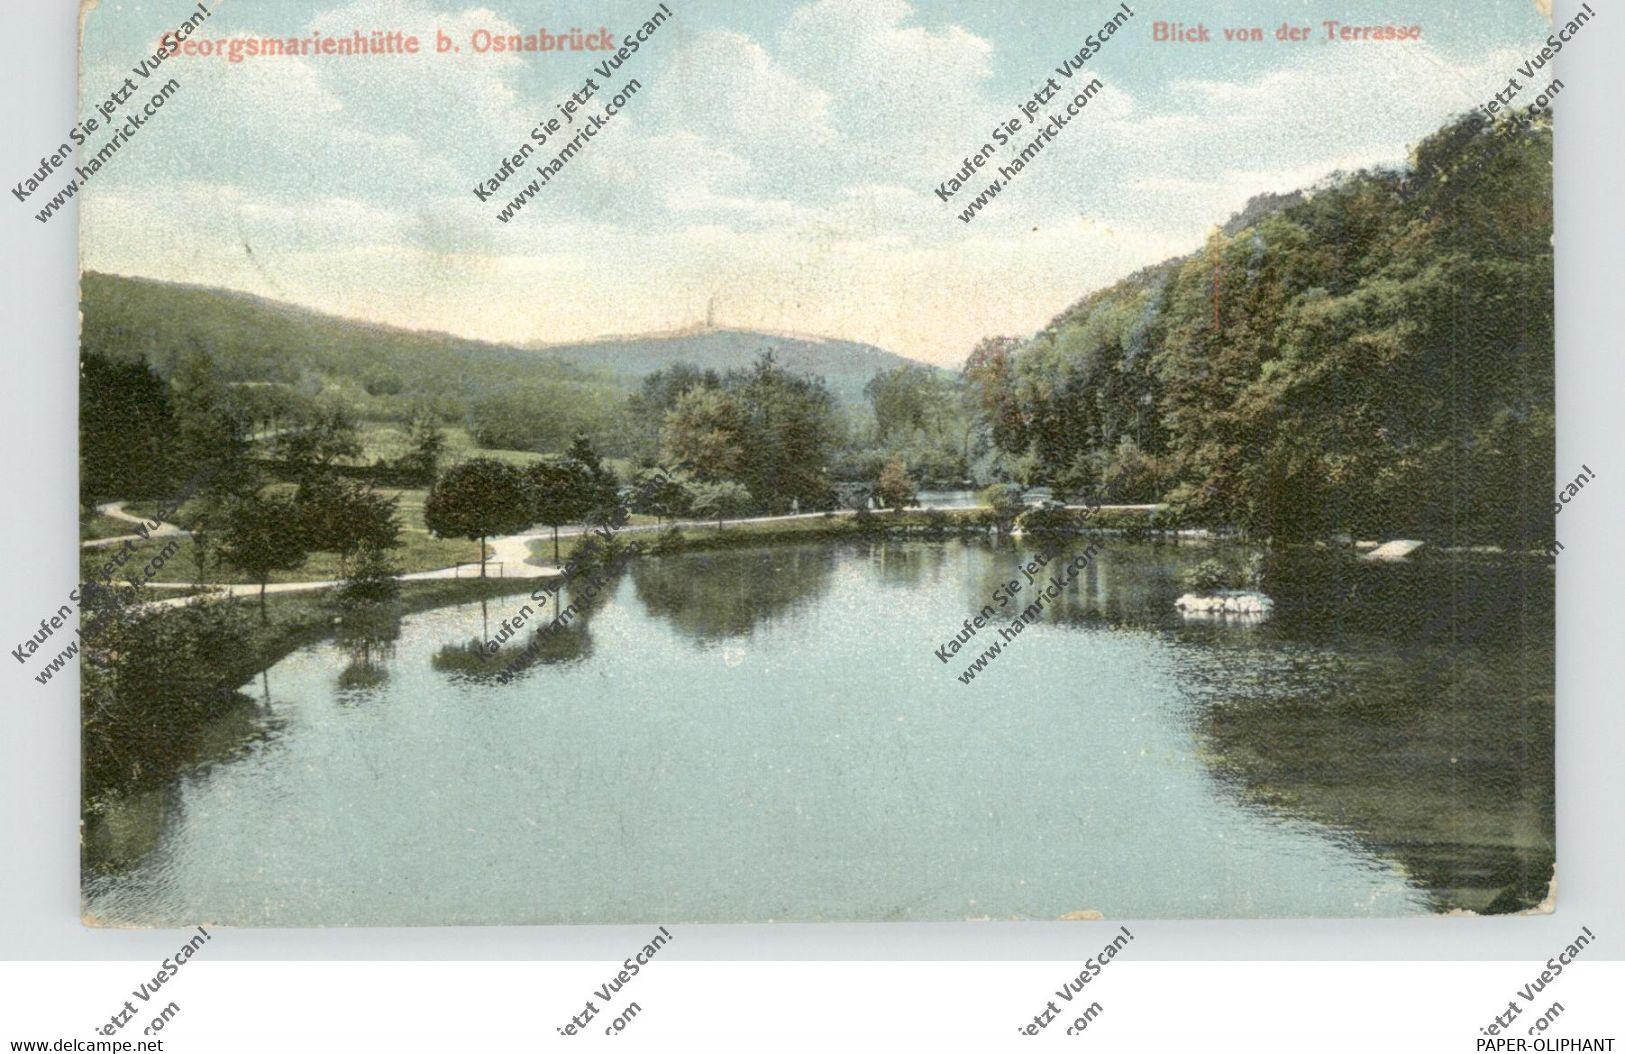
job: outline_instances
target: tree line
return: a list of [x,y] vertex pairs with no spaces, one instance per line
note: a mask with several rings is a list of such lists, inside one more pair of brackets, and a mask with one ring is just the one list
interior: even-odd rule
[[1342,533],[1543,548],[1554,469],[1554,339],[1550,114],[1538,114],[1526,130],[1511,133],[1467,115],[1420,143],[1408,168],[1338,175],[1214,231],[1203,250],[1153,267],[1085,297],[1028,340],[989,339],[974,349],[960,376],[994,455],[989,474],[1078,496],[1107,489],[1126,501],[1167,501],[1192,521],[1235,526],[1286,541]]
[[[840,404],[822,378],[789,371],[767,350],[751,366],[719,373],[677,363],[647,376],[610,417],[614,443],[593,442],[590,460],[557,432],[530,428],[531,410],[475,419],[477,439],[549,454],[529,475],[486,465],[462,473],[496,488],[506,509],[481,512],[485,534],[455,533],[466,514],[443,479],[445,413],[427,404],[405,415],[410,451],[386,467],[441,491],[433,516],[443,536],[487,537],[521,521],[555,526],[585,517],[619,480],[596,459],[607,448],[626,458],[625,478],[654,463],[686,465],[686,474],[640,513],[717,517],[831,508],[850,495],[840,485],[858,482],[885,504],[907,504],[920,484],[1042,484],[1073,500],[1108,491],[1120,502],[1169,502],[1186,522],[1233,526],[1283,541],[1342,533],[1520,545],[1547,532],[1543,501],[1553,488],[1553,349],[1550,118],[1539,113],[1525,128],[1508,132],[1465,116],[1419,143],[1409,166],[1337,175],[1301,194],[1262,196],[1191,254],[1146,269],[1078,301],[1030,338],[991,337],[976,345],[957,373],[916,364],[878,372],[865,388],[866,407]],[[303,523],[374,522],[364,483],[346,488],[331,479],[360,455],[350,404],[263,385],[222,383],[201,346],[174,353],[168,382],[144,364],[101,357],[86,341],[81,422],[83,496],[153,493],[209,460],[231,462],[221,490],[252,491],[251,438],[259,428],[284,475],[299,475],[304,509],[347,503],[349,513],[314,512]],[[266,520],[292,523],[293,510],[279,509]]]

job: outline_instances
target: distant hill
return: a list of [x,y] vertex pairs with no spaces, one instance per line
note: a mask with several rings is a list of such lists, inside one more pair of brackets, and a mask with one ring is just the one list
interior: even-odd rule
[[608,380],[542,358],[532,351],[435,332],[410,330],[347,319],[235,291],[90,272],[82,276],[83,341],[87,349],[124,360],[142,356],[163,376],[169,377],[181,355],[193,345],[206,351],[228,383],[276,382],[311,393],[335,388],[358,397],[400,394],[428,398],[444,395],[475,396],[533,382],[606,384]]
[[182,351],[196,344],[208,352],[227,381],[235,383],[275,382],[312,394],[338,389],[366,412],[392,415],[413,400],[430,400],[452,415],[456,406],[521,390],[572,391],[596,404],[619,399],[647,374],[679,361],[720,371],[748,366],[762,350],[772,349],[780,364],[793,371],[824,376],[839,399],[862,403],[863,387],[876,371],[914,361],[862,343],[746,331],[706,328],[561,345],[521,347],[357,321],[231,290],[88,272],[82,278],[83,341],[89,349],[120,359],[146,358],[160,374],[169,377]]
[[697,326],[673,332],[606,338],[589,342],[555,345],[531,344],[541,353],[587,370],[603,371],[633,381],[679,361],[720,372],[749,365],[762,351],[771,350],[779,364],[793,372],[824,377],[833,393],[845,402],[863,403],[863,388],[877,371],[921,363],[867,344],[809,336]]

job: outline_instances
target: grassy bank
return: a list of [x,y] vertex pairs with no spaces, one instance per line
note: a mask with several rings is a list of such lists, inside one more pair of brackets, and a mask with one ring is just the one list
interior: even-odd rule
[[98,512],[80,520],[80,541],[90,541],[127,535],[135,532],[136,525]]
[[[671,539],[681,539],[674,551],[707,551],[781,542],[811,542],[889,533],[935,530],[953,531],[972,528],[980,509],[943,510],[940,521],[918,509],[900,513],[875,513],[866,518],[847,513],[831,513],[816,517],[755,523],[723,521],[723,525],[695,525],[620,533],[617,538],[646,552],[661,544],[671,545]],[[554,550],[551,536],[530,541],[531,564],[554,567]],[[559,538],[559,560],[568,561],[581,539],[577,537]]]
[[[238,598],[235,602],[250,614],[251,652],[243,656],[240,670],[234,672],[236,683],[243,683],[301,646],[319,641],[333,633],[341,613],[331,589],[270,595],[266,596],[266,617],[261,620],[257,598]],[[392,613],[402,616],[429,609],[513,593],[528,592],[536,585],[533,579],[469,578],[407,581],[400,583],[400,595]]]
[[[388,554],[403,574],[440,569],[456,564],[478,562],[479,543],[459,539],[438,539],[422,531],[404,530],[400,534],[401,545]],[[343,577],[337,554],[320,552],[311,554],[297,569],[272,572],[270,583],[333,580]],[[195,583],[201,578],[196,562],[197,548],[192,540],[182,537],[180,547],[149,580],[164,583]],[[118,582],[144,575],[149,562],[161,552],[173,538],[155,537],[147,541],[134,543],[134,552],[117,570],[114,577]],[[81,580],[100,580],[108,563],[120,546],[81,550]],[[245,576],[212,563],[204,580],[212,584],[254,584]]]

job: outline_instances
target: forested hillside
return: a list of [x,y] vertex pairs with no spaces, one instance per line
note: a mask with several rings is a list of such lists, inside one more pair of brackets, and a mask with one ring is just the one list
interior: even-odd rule
[[984,340],[965,365],[964,381],[1005,474],[1080,494],[1103,486],[1119,500],[1168,500],[1197,520],[1239,525],[1282,540],[1347,531],[1545,548],[1554,473],[1554,368],[1550,121],[1542,113],[1522,128],[1464,117],[1419,144],[1410,169],[1339,175],[1308,192],[1274,200],[1213,233],[1203,251],[1150,268],[1083,298],[1028,341]]
[[780,366],[798,375],[823,378],[833,396],[847,405],[863,405],[865,386],[877,372],[906,367],[933,369],[870,345],[850,341],[732,329],[697,327],[680,332],[614,338],[564,345],[537,345],[538,352],[582,369],[600,371],[634,383],[658,371],[679,364],[720,373],[746,366],[765,350],[771,350]]
[[201,350],[213,364],[218,381],[233,388],[246,416],[268,425],[314,396],[340,399],[364,418],[402,420],[425,408],[445,422],[508,429],[509,418],[522,417],[530,440],[560,450],[579,432],[612,437],[627,391],[616,381],[525,350],[449,336],[356,322],[234,292],[87,272],[82,281],[83,352],[129,363],[144,359],[165,379],[173,378],[187,353]]

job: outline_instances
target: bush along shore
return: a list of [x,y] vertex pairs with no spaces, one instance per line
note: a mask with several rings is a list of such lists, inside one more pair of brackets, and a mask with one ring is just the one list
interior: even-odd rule
[[175,774],[193,765],[231,756],[265,733],[260,703],[242,690],[254,677],[299,647],[334,635],[360,653],[393,636],[401,618],[414,612],[526,590],[534,579],[463,579],[394,581],[367,597],[366,585],[268,596],[262,617],[254,600],[202,595],[181,606],[155,606],[150,591],[125,588],[90,590],[82,615],[82,809],[85,861],[106,869],[133,860],[157,833],[140,819]]
[[[903,510],[827,512],[820,516],[762,522],[736,523],[724,520],[721,525],[676,524],[634,535],[619,536],[635,555],[661,555],[685,551],[711,551],[782,542],[808,542],[872,537],[971,538],[1002,534],[1117,534],[1133,539],[1198,539],[1208,537],[1208,531],[1185,529],[1167,512],[1133,509],[1101,509],[1084,518],[1080,509],[1068,507],[1059,519],[1053,507],[1031,508],[1032,518],[1020,515],[1006,517],[986,508],[908,508]],[[552,543],[538,539],[531,542],[531,563],[536,566],[554,567]],[[566,538],[562,556],[568,559],[571,540]]]

